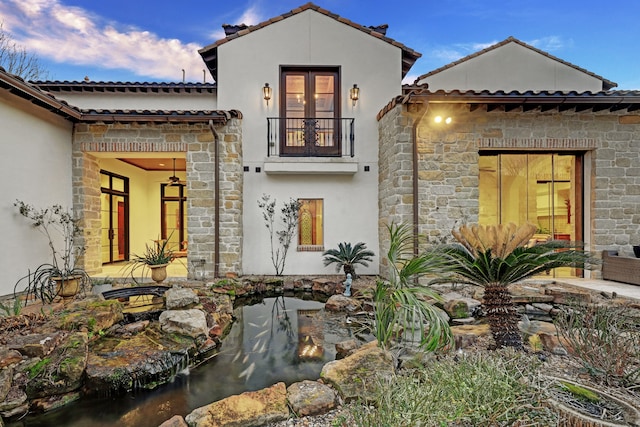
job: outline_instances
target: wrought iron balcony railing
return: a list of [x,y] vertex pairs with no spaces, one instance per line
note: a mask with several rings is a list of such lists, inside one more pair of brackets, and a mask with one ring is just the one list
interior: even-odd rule
[[354,118],[294,118],[272,117],[267,119],[267,157],[277,156],[284,157],[288,156],[309,157],[353,157],[355,140],[354,127]]

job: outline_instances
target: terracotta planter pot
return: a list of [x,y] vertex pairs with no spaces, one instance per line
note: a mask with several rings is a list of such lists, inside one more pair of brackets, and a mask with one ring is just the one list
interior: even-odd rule
[[167,273],[166,268],[168,264],[163,264],[159,265],[149,265],[149,267],[151,271],[151,277],[156,283],[160,283],[164,281],[167,277]]
[[52,279],[55,283],[56,287],[56,294],[60,296],[64,299],[71,298],[79,293],[82,281],[82,276],[72,276],[70,277],[52,277]]

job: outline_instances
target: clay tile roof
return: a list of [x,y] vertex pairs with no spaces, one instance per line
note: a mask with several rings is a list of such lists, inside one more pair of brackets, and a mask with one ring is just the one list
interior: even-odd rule
[[[377,119],[379,120],[400,104],[464,104],[487,105],[486,111],[509,111],[519,108],[523,111],[530,111],[538,109],[558,109],[562,111],[572,110],[597,112],[607,110],[612,112],[619,111],[625,111],[629,113],[640,111],[640,90],[606,90],[594,92],[588,91],[583,92],[573,91],[521,91],[457,90],[442,90],[430,91],[426,84],[418,85],[403,85],[403,94],[394,98],[378,112]],[[474,112],[478,108],[473,108]]]
[[38,86],[26,81],[19,76],[10,73],[0,66],[0,89],[7,90],[11,93],[17,96],[27,100],[35,105],[48,110],[63,117],[76,122],[81,116],[80,111],[75,107],[62,100],[59,100],[52,95],[41,89]]
[[103,92],[107,93],[130,92],[171,93],[187,92],[188,93],[215,93],[216,87],[216,83],[182,83],[148,82],[106,82],[84,81],[33,81],[32,84],[44,91],[55,92]]
[[617,87],[617,83],[608,80],[594,73],[561,59],[521,41],[512,36],[511,36],[503,41],[490,46],[484,49],[464,57],[439,68],[422,75],[418,77],[414,82],[417,83],[421,80],[462,63],[479,56],[485,53],[498,48],[507,44],[513,42],[547,57],[591,76],[602,81],[603,85],[603,90],[608,90]]
[[283,14],[279,15],[261,23],[245,28],[241,25],[238,30],[215,42],[203,48],[198,51],[215,79],[217,80],[217,48],[223,44],[245,35],[292,16],[308,10],[313,10],[336,20],[344,24],[380,39],[401,49],[402,51],[402,76],[405,76],[418,58],[422,56],[420,53],[386,36],[387,24],[370,27],[363,26],[320,7],[310,2]]

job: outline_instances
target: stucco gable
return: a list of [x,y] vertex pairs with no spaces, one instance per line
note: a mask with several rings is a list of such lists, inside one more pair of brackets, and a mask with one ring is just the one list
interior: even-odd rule
[[339,22],[399,48],[402,52],[402,77],[406,75],[417,59],[421,57],[420,53],[386,36],[387,25],[381,25],[369,27],[361,25],[347,19],[320,7],[312,3],[307,3],[284,14],[275,17],[252,26],[241,25],[237,26],[225,26],[228,27],[235,27],[233,32],[228,33],[226,37],[198,50],[213,77],[217,82],[218,62],[218,47],[233,40],[294,16],[307,11],[312,11],[334,19]]
[[580,91],[578,92],[609,90],[618,84],[527,44],[511,36],[503,41],[425,74],[416,79],[415,84],[428,84],[431,90],[486,90],[495,91],[499,90],[510,91],[543,90]]

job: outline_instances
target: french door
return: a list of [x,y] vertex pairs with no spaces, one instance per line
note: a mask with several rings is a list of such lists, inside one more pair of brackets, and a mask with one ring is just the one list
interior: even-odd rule
[[336,69],[321,69],[307,70],[295,69],[283,69],[281,77],[281,110],[280,151],[281,155],[296,156],[339,156],[341,152],[340,136],[339,85],[338,73]]
[[101,259],[104,264],[127,260],[129,255],[129,181],[127,177],[115,174],[107,171],[100,170],[101,182]]
[[175,184],[161,184],[161,238],[169,240],[168,247],[174,251],[186,251],[187,231],[186,212],[187,190],[185,185],[177,183]]

